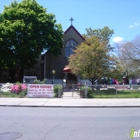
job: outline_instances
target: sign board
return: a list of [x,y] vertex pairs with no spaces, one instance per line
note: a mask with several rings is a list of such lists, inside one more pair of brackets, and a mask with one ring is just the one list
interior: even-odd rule
[[54,96],[53,93],[53,85],[49,84],[28,84],[27,93],[28,97],[37,97],[41,98],[46,97],[50,98]]
[[29,84],[33,84],[34,82],[35,79],[36,81],[37,77],[35,76],[24,76],[23,81],[23,83]]

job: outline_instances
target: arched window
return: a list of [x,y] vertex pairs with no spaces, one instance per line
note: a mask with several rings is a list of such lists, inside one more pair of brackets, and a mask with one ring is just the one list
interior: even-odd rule
[[77,43],[77,42],[72,39],[71,39],[66,43],[65,48],[65,53],[66,57],[69,57],[72,53],[73,55],[73,51],[78,44]]

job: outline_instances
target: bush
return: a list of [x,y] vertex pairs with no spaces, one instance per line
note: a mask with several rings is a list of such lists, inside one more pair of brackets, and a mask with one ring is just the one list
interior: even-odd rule
[[34,80],[34,84],[46,84],[47,79],[43,79],[43,81],[37,80],[38,79]]
[[93,98],[92,92],[92,88],[90,87],[88,87],[87,90],[87,98]]
[[4,92],[3,95],[6,96],[10,96],[12,94],[9,92]]
[[92,88],[88,87],[87,89],[87,93],[92,93]]
[[18,95],[14,93],[8,92],[2,92],[4,93],[0,93],[0,97],[18,97]]
[[1,91],[2,92],[6,93],[4,92],[10,92],[11,91],[11,87],[14,85],[10,83],[5,83],[7,84],[2,84]]
[[27,91],[26,93],[26,90],[23,90],[23,91],[19,93],[19,97],[22,98],[26,95]]
[[[83,91],[84,91],[84,93],[83,98],[85,95],[85,91],[87,87],[87,98],[93,98],[92,95],[92,88],[87,86],[81,86],[80,90]],[[81,96],[82,96],[82,95],[81,94]]]
[[25,90],[26,92],[27,86],[24,84],[16,83],[16,84],[12,86],[11,91],[12,92],[18,94],[23,91]]
[[85,86],[81,86],[80,89],[81,90],[85,90]]
[[60,88],[60,94],[62,97],[63,92],[62,91],[62,85],[54,85],[54,97],[58,97],[58,91]]

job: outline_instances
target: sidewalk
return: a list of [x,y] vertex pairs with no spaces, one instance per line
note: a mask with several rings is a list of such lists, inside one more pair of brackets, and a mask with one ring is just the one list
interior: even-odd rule
[[140,107],[140,98],[122,99],[95,99],[77,98],[0,98],[0,106],[9,106],[26,107],[82,107],[88,108],[95,107]]

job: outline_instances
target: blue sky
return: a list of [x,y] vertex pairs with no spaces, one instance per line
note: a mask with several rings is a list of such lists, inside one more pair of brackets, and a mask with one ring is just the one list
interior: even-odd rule
[[[113,40],[119,41],[118,40],[130,41],[140,34],[140,0],[36,0],[37,2],[45,8],[47,8],[47,12],[52,13],[56,16],[57,23],[63,24],[62,25],[64,31],[71,25],[70,20],[69,20],[72,16],[74,20],[73,23],[74,27],[82,34],[86,33],[85,29],[90,27],[93,29],[102,28],[106,26],[107,26],[111,29],[114,29],[114,33],[110,41],[113,43]],[[10,5],[10,3],[15,0],[3,0],[5,1],[0,1],[0,12],[2,12],[4,8],[4,5]],[[17,0],[17,2],[21,2],[23,0]]]

